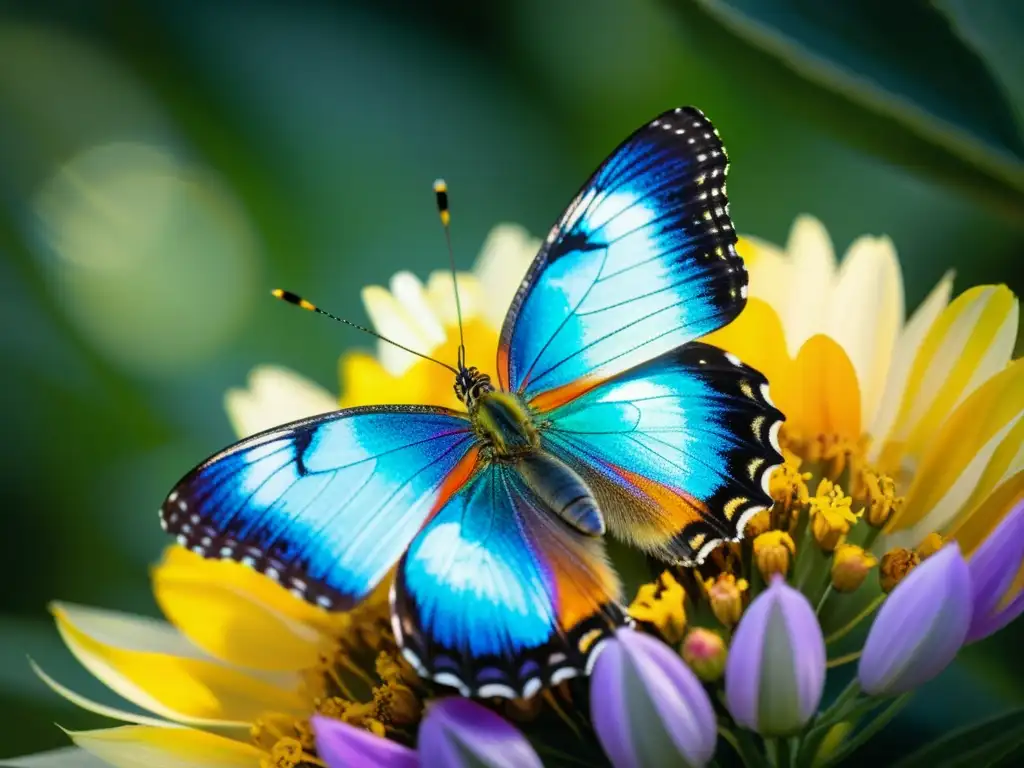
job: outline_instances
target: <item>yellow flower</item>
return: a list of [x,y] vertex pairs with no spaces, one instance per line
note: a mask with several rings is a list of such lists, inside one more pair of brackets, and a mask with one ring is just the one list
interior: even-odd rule
[[835,485],[826,479],[822,479],[814,497],[809,500],[811,519],[811,533],[818,544],[825,552],[834,552],[841,539],[849,533],[851,526],[857,522],[859,515],[851,511],[852,499],[844,494],[839,486]]
[[870,553],[858,546],[849,544],[840,544],[835,551],[831,568],[831,582],[834,589],[839,592],[852,592],[858,589],[864,581],[872,567],[877,565],[877,559]]
[[[76,705],[125,723],[117,727],[69,734],[80,747],[115,766],[172,765],[217,768],[278,768],[312,763],[314,745],[307,717],[315,713],[330,715],[382,735],[414,725],[420,716],[422,689],[397,654],[387,621],[386,583],[351,613],[328,613],[310,605],[261,575],[234,562],[207,560],[173,545],[152,572],[153,589],[167,622],[60,602],[51,607],[61,636],[76,658],[100,681],[148,715],[99,704],[77,694],[36,668],[45,683]],[[380,403],[428,403],[456,405],[449,371],[382,343],[376,357],[356,352],[341,357],[342,395],[339,399],[320,386],[285,368],[262,365],[251,372],[247,387],[228,391],[225,400],[228,417],[240,438],[280,424],[342,407]],[[506,224],[491,231],[472,273],[458,273],[467,348],[473,363],[485,370],[494,365],[498,335],[505,312],[540,243],[518,227]],[[390,290],[368,286],[362,294],[375,330],[410,347],[454,364],[458,337],[451,273],[438,271],[424,284],[407,272],[391,279]]]
[[723,572],[716,577],[705,580],[704,584],[712,611],[717,620],[727,628],[734,626],[740,619],[743,609],[743,595],[749,589],[749,584],[744,578],[737,578],[733,573]]
[[[707,338],[768,375],[773,398],[787,417],[782,443],[813,464],[837,458],[853,459],[843,490],[871,501],[868,517],[873,524],[885,523],[884,547],[915,547],[932,531],[956,539],[969,555],[1024,491],[1024,360],[1010,360],[1018,329],[1019,302],[1006,286],[978,286],[952,299],[952,275],[947,274],[906,322],[902,276],[893,243],[886,237],[863,236],[855,240],[838,266],[826,228],[811,216],[800,216],[794,223],[785,250],[753,238],[742,238],[739,247],[750,273],[750,301],[737,321]],[[857,482],[872,475],[875,485],[858,493]],[[840,471],[826,472],[838,481]]]
[[795,545],[790,535],[784,531],[772,530],[761,534],[754,539],[753,546],[754,556],[759,569],[766,581],[770,581],[772,575],[777,573],[785,576],[789,571],[791,559],[795,552]]
[[656,582],[641,585],[636,598],[629,607],[628,612],[634,619],[653,624],[668,642],[674,644],[680,641],[686,628],[686,616],[684,604],[685,592],[670,572],[665,570]]

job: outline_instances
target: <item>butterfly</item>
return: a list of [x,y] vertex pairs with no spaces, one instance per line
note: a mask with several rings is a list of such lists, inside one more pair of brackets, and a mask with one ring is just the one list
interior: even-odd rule
[[394,571],[389,604],[395,638],[417,673],[472,697],[530,697],[543,687],[589,672],[604,642],[626,621],[620,583],[604,551],[606,533],[670,564],[697,565],[721,542],[740,538],[747,520],[770,504],[768,482],[782,459],[777,436],[784,418],[769,398],[766,378],[730,354],[695,340],[732,321],[746,304],[747,278],[728,211],[726,192],[727,155],[713,125],[699,110],[685,106],[665,113],[635,131],[600,165],[550,231],[515,295],[500,333],[496,381],[460,360],[452,383],[465,411],[420,405],[348,408],[287,424],[243,440],[203,462],[178,483],[161,507],[161,523],[182,545],[206,557],[236,560],[267,575],[307,601],[330,611],[352,608]]

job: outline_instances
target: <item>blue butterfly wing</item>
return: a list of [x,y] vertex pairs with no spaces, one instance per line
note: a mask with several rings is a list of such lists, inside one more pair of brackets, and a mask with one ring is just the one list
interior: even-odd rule
[[634,133],[599,167],[551,231],[513,301],[502,330],[497,367],[504,388],[515,391],[544,408],[566,401],[589,386],[725,325],[739,314],[745,302],[747,275],[735,248],[736,236],[729,218],[725,186],[727,156],[714,128],[698,109],[687,107],[667,112]]
[[773,469],[783,462],[777,438],[784,417],[770,402],[766,378],[730,354],[707,344],[692,342],[603,383],[544,415],[550,426],[543,435],[544,448],[568,463],[582,476],[601,503],[608,529],[616,536],[664,560],[690,565],[701,562],[720,541],[738,539],[751,515],[772,505],[768,486]]
[[605,556],[602,539],[582,536],[558,519],[538,500],[512,465],[482,460],[472,477],[415,537],[399,567],[392,597],[393,628],[406,656],[420,674],[456,688],[465,695],[529,698],[541,688],[588,671],[604,637],[624,620],[619,605],[620,585]]
[[346,609],[367,595],[394,565],[441,499],[447,486],[460,476],[460,465],[476,441],[466,417],[448,409],[410,406],[348,409],[292,423],[249,438],[206,460],[178,483],[161,508],[161,523],[181,544],[206,557],[237,560],[270,576],[302,597],[325,608]]

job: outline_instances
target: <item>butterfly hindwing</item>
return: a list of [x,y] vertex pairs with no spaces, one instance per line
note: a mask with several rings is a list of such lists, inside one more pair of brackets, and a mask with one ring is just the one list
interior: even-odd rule
[[768,484],[772,469],[783,462],[777,436],[784,416],[769,401],[766,378],[730,354],[707,344],[692,342],[605,382],[568,403],[545,414],[550,426],[544,433],[544,448],[573,467],[589,485],[599,502],[610,531],[618,537],[670,562],[700,563],[718,542],[739,538],[746,521],[757,511],[771,506]]
[[469,481],[436,514],[413,541],[399,567],[392,599],[394,629],[409,659],[422,675],[459,689],[464,695],[514,697],[530,697],[545,685],[584,673],[606,634],[621,622],[618,579],[606,560],[601,539],[578,534],[542,505],[511,464],[482,461]]
[[583,389],[727,324],[741,311],[745,300],[747,276],[735,248],[736,238],[729,216],[725,188],[727,158],[714,128],[698,109],[687,107],[667,112],[634,133],[598,168],[552,230],[528,272],[512,304],[501,333],[498,368],[503,385],[544,408],[566,401]]
[[443,502],[446,481],[459,477],[461,462],[476,441],[468,418],[443,408],[396,406],[348,409],[285,425],[243,440],[199,465],[174,488],[161,509],[161,523],[182,545],[206,557],[236,560],[267,574],[308,601],[325,608],[346,609],[367,595],[395,564],[435,506]]

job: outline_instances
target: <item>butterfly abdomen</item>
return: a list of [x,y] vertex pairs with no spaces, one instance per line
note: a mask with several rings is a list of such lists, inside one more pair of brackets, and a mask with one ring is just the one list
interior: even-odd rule
[[541,450],[521,456],[517,463],[517,468],[527,484],[544,504],[567,523],[582,533],[592,536],[604,535],[605,523],[596,501],[588,485],[573,469],[557,458]]

